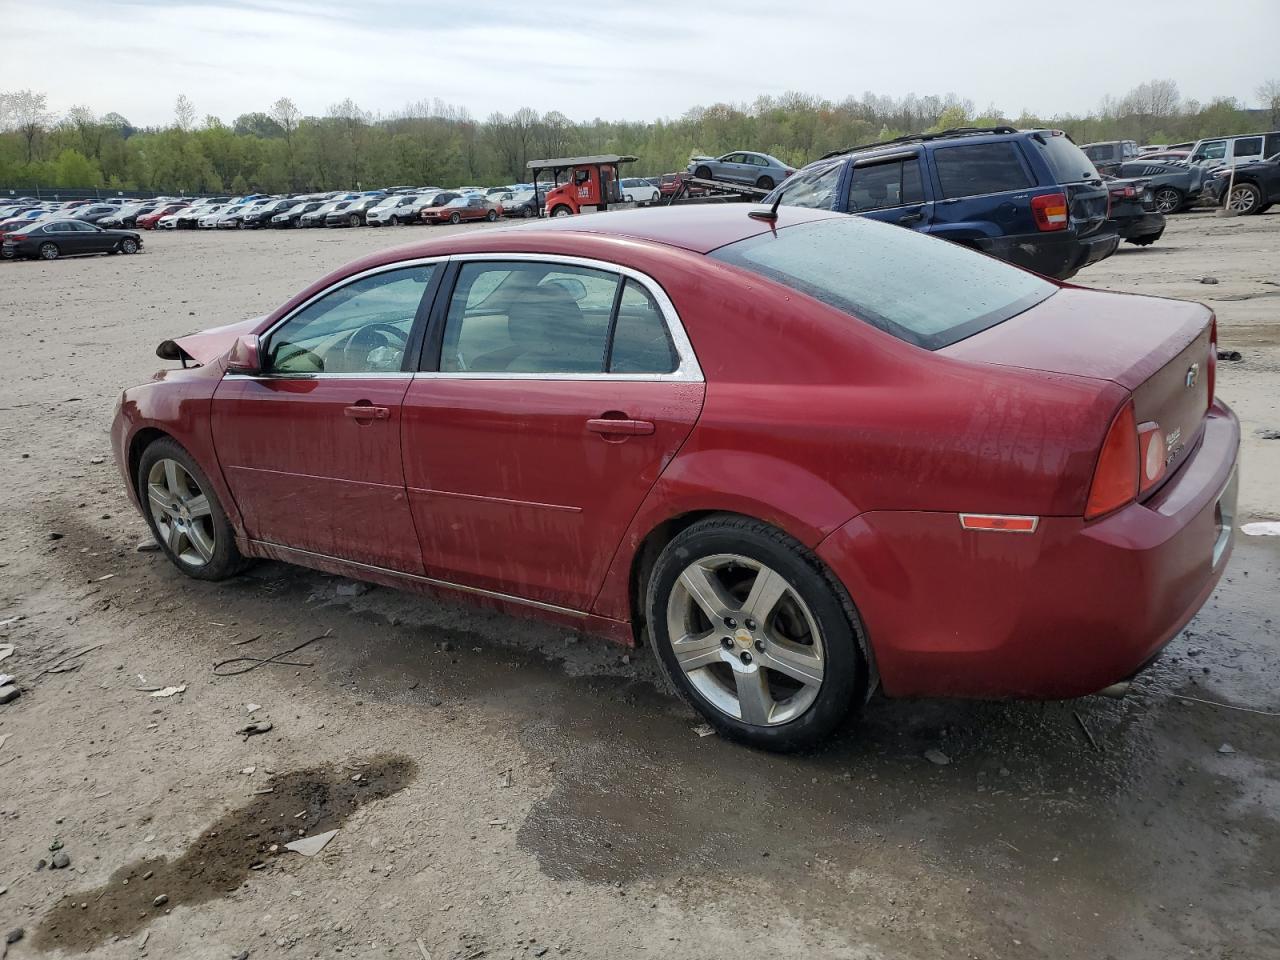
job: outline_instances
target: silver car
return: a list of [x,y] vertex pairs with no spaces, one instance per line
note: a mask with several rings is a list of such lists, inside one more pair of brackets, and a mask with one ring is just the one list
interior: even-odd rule
[[754,186],[766,190],[771,190],[796,172],[790,167],[771,155],[755,152],[739,151],[726,154],[717,158],[700,156],[692,158],[687,167],[688,172],[698,179],[719,180]]

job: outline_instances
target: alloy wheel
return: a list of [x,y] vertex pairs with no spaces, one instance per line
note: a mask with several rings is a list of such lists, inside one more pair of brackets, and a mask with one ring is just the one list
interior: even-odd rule
[[56,244],[52,243],[44,243],[39,248],[39,256],[45,260],[53,260],[58,258],[60,251]]
[[1228,198],[1227,206],[1230,210],[1240,213],[1250,213],[1256,204],[1256,197],[1253,187],[1246,185],[1239,185],[1232,189]]
[[825,669],[825,650],[821,631],[812,612],[795,587],[778,572],[751,558],[730,553],[697,559],[683,570],[670,593],[666,610],[668,633],[675,659],[696,691],[718,710],[745,723],[761,726],[779,725],[800,717],[812,706],[822,686]]
[[1164,188],[1156,192],[1153,199],[1156,210],[1162,214],[1170,214],[1177,211],[1181,202],[1181,197],[1177,190],[1170,188]]
[[209,499],[189,472],[176,459],[162,458],[154,463],[148,473],[146,491],[151,515],[161,538],[175,557],[191,567],[203,566],[212,560],[216,546],[211,505]]

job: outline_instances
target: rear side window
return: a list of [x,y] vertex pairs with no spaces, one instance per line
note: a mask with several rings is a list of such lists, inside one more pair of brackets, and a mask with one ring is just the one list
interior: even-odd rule
[[782,203],[792,206],[832,210],[843,164],[837,163],[826,167],[800,172],[789,180],[782,189]]
[[850,183],[848,199],[848,210],[852,213],[864,212],[923,202],[923,191],[918,158],[911,158],[855,168]]
[[1023,189],[1033,185],[1018,156],[1017,148],[1013,142],[973,144],[939,148],[933,153],[944,197],[951,198],[982,195]]
[[1240,157],[1245,157],[1258,155],[1262,153],[1263,137],[1238,138],[1234,143],[1233,156]]
[[712,257],[790,287],[913,344],[936,350],[1009,319],[1051,296],[1058,288],[1041,278],[971,250],[909,230],[860,217],[840,217],[803,224],[743,240],[714,251]]
[[671,373],[677,368],[677,356],[665,321],[659,307],[650,293],[635,280],[627,278],[623,289],[610,348],[608,369],[609,373]]
[[1079,147],[1064,134],[1043,133],[1031,137],[1029,142],[1039,148],[1056,182],[1060,184],[1072,183],[1099,179],[1099,175],[1089,153]]

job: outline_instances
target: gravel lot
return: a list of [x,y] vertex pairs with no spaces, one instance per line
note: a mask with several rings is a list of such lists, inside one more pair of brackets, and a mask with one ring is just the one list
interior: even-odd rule
[[[1042,704],[872,701],[859,725],[818,756],[765,756],[693,732],[698,719],[655,688],[647,653],[636,655],[561,631],[270,563],[222,586],[185,580],[159,554],[135,552],[147,529],[125,500],[106,437],[118,390],[163,366],[152,351],[162,338],[266,312],[321,273],[363,253],[450,227],[275,232],[146,234],[144,256],[0,264],[0,316],[10,345],[0,360],[0,642],[16,648],[0,669],[20,678],[22,697],[0,708],[0,930],[26,928],[8,956],[311,957],[481,958],[538,957],[1139,958],[1280,956],[1280,718],[1181,699],[1176,695],[1280,712],[1277,628],[1280,538],[1241,538],[1219,592],[1128,699]],[[1241,350],[1241,362],[1220,364],[1219,393],[1239,411],[1245,434],[1241,519],[1280,518],[1280,444],[1255,432],[1280,428],[1280,211],[1256,218],[1179,215],[1155,247],[1124,249],[1076,279],[1090,286],[1204,300],[1218,312],[1222,348]],[[215,677],[214,662],[284,650],[331,630],[284,665]],[[253,849],[336,827],[340,832],[317,857]],[[236,735],[252,719],[273,724],[264,736]],[[172,685],[186,692],[155,699],[143,689]],[[951,759],[945,766],[923,759],[934,748]],[[69,867],[40,868],[65,853]]]

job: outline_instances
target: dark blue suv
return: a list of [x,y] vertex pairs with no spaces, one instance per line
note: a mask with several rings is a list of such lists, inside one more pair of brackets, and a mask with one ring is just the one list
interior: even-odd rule
[[814,207],[861,215],[904,226],[965,245],[1045,275],[1063,280],[1114,252],[1120,239],[1108,224],[1108,192],[1092,162],[1063,132],[1055,130],[1019,130],[1005,127],[965,128],[903,137],[835,152],[803,168],[768,196],[763,202]]

